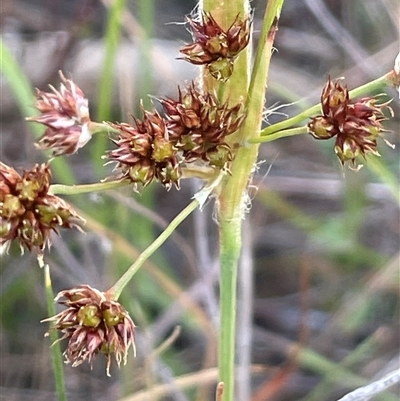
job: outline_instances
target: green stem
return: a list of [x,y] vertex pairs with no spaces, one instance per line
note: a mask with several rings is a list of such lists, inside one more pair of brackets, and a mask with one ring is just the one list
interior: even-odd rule
[[[231,168],[231,174],[222,179],[219,198],[220,277],[220,322],[219,345],[219,381],[224,383],[224,390],[222,401],[234,401],[235,361],[236,295],[238,261],[241,249],[241,226],[247,204],[247,188],[258,153],[258,146],[242,146],[238,150]],[[224,88],[224,97],[233,103],[246,98],[246,118],[239,132],[229,137],[229,141],[232,146],[234,142],[245,143],[248,139],[259,136],[262,120],[262,115],[265,99],[265,90],[274,40],[283,0],[269,0],[267,6],[264,22],[260,37],[251,78],[249,80],[249,65],[251,58],[250,52],[251,46],[245,51],[241,53],[234,67],[234,73]],[[228,21],[226,16],[233,13],[248,16],[249,4],[243,0],[234,2],[218,1],[207,1],[209,8],[204,10],[211,12],[214,18],[224,21],[226,25],[230,24],[236,16]],[[215,83],[205,79],[205,91],[214,89]]]
[[[233,401],[234,397],[235,373],[235,345],[236,299],[237,265],[241,247],[241,238],[240,234],[241,222],[241,216],[232,221],[228,215],[234,212],[224,205],[229,202],[229,194],[224,188],[226,184],[224,181],[219,200],[220,209],[219,214],[220,268],[220,323],[218,347],[218,359],[219,381],[224,383],[224,389],[221,401]],[[217,92],[220,101],[236,104],[246,98],[249,81],[249,72],[251,44],[243,51],[235,62],[234,71],[228,82],[222,83],[204,75],[204,92]],[[227,29],[236,18],[238,14],[245,18],[249,16],[249,1],[235,0],[229,2],[216,0],[204,0],[200,5],[200,12],[204,11],[209,12],[223,28]],[[229,141],[242,143],[239,132],[230,136]],[[256,146],[248,147],[248,151],[257,152]],[[239,153],[235,159],[239,159]]]
[[129,180],[117,180],[115,181],[109,181],[89,184],[77,185],[73,185],[67,186],[69,185],[54,184],[50,186],[49,192],[53,194],[73,195],[78,194],[91,192],[95,192],[105,190],[114,189],[131,184]]
[[254,138],[250,138],[247,142],[252,144],[270,142],[281,138],[304,134],[308,133],[308,128],[307,126],[303,126],[301,127],[293,128],[280,131],[266,136]]
[[224,383],[224,388],[223,401],[234,401],[235,369],[235,332],[236,330],[237,272],[241,246],[241,221],[237,219],[230,221],[221,217],[220,221],[220,322],[219,345],[219,380]]
[[[95,192],[119,188],[131,184],[131,180],[116,180],[112,181],[108,181],[89,184],[73,185],[54,184],[50,186],[49,192],[55,195],[74,195],[78,194]],[[219,173],[219,171],[213,168],[198,166],[188,166],[183,168],[182,169],[182,178],[197,178],[205,180],[209,182],[216,178]]]
[[[58,340],[58,335],[56,330],[50,330],[49,334],[51,342],[52,342],[51,351],[53,368],[55,383],[56,390],[59,401],[67,401],[65,386],[63,366],[62,356],[60,344],[57,340]],[[52,287],[50,272],[49,267],[47,264],[43,266],[44,272],[44,278],[46,298],[47,308],[48,312],[48,316],[55,316],[56,314],[54,302],[54,295]]]
[[152,244],[139,255],[138,259],[134,262],[117,282],[117,283],[106,292],[111,295],[112,295],[113,299],[117,300],[125,286],[127,285],[134,275],[147,259],[164,243],[175,230],[179,225],[182,222],[198,207],[199,203],[197,200],[193,200],[186,208],[182,210]]
[[[314,115],[321,113],[321,104],[319,103],[307,109],[295,116],[286,120],[280,122],[272,125],[266,128],[261,131],[261,136],[266,136],[286,129],[300,124],[306,119]],[[379,89],[383,86],[392,84],[391,77],[393,72],[390,72],[374,80],[356,88],[350,91],[349,94],[350,98],[355,98],[369,93]]]
[[92,135],[99,133],[105,132],[110,133],[114,133],[118,134],[120,131],[114,128],[109,125],[104,123],[100,123],[91,121],[88,126],[89,130]]

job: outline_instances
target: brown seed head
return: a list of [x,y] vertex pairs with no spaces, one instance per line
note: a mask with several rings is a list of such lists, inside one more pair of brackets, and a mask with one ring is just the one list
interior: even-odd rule
[[68,345],[64,353],[67,363],[72,363],[73,368],[86,361],[92,365],[94,357],[100,353],[107,357],[107,375],[110,375],[111,356],[114,355],[119,367],[122,361],[125,365],[129,349],[131,345],[135,351],[134,335],[135,331],[135,326],[127,311],[120,303],[111,299],[107,293],[102,292],[87,285],[81,285],[74,288],[60,292],[54,300],[67,308],[55,316],[44,320],[52,323],[51,330],[59,330],[63,335],[61,340],[68,339]]
[[312,118],[308,125],[310,134],[317,139],[328,139],[336,136],[335,145],[335,152],[343,165],[347,161],[351,162],[352,166],[356,167],[356,158],[360,155],[364,157],[370,153],[375,155],[379,155],[377,148],[377,140],[385,130],[381,123],[386,118],[383,112],[386,108],[392,114],[392,109],[388,106],[390,102],[383,103],[379,103],[377,96],[373,97],[368,97],[356,100],[350,100],[349,96],[348,89],[337,82],[333,83],[330,78],[322,91],[321,102],[323,114]]
[[143,110],[143,120],[135,119],[135,126],[126,123],[114,124],[110,123],[111,126],[119,131],[119,135],[118,139],[113,140],[117,148],[108,152],[105,157],[111,161],[117,162],[116,168],[123,172],[118,178],[131,180],[135,184],[135,188],[139,184],[146,186],[155,179],[161,182],[166,189],[170,189],[173,183],[179,189],[179,180],[181,176],[181,171],[177,155],[177,149],[171,141],[169,132],[166,126],[164,119],[155,111],[151,113],[147,111]]
[[194,42],[182,47],[179,51],[184,55],[183,59],[193,64],[200,65],[205,65],[213,77],[219,80],[227,80],[233,72],[233,63],[238,54],[248,45],[250,38],[251,17],[241,19],[238,15],[232,25],[226,30],[222,29],[208,11],[201,14],[201,20],[197,21],[187,16],[187,20],[191,28]]
[[183,93],[179,88],[179,97],[177,101],[167,98],[158,100],[163,106],[166,113],[167,125],[171,138],[176,146],[182,153],[183,158],[185,162],[191,162],[202,160],[215,167],[224,168],[228,162],[232,160],[233,156],[230,147],[225,140],[227,136],[237,131],[244,119],[244,115],[240,104],[230,108],[225,104],[221,105],[215,96],[209,93],[205,94],[201,94],[192,83]]
[[51,173],[47,164],[35,165],[30,171],[25,171],[21,176],[12,168],[0,162],[0,219],[1,227],[0,246],[8,246],[13,239],[19,242],[22,252],[26,247],[29,251],[35,250],[38,255],[42,255],[45,247],[51,244],[50,236],[52,231],[57,232],[58,227],[70,228],[78,227],[77,223],[84,221],[63,199],[49,193]]
[[89,129],[90,119],[88,105],[88,101],[85,97],[81,89],[71,80],[67,80],[60,71],[61,78],[63,82],[60,86],[60,92],[50,85],[51,92],[44,92],[37,89],[37,96],[36,107],[41,114],[39,116],[27,118],[28,121],[32,121],[44,124],[47,128],[43,136],[39,139],[38,146],[42,149],[51,149],[55,156],[74,153],[91,139],[91,134]]

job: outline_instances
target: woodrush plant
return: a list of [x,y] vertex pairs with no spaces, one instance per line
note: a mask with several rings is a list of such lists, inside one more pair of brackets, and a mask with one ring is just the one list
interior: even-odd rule
[[[130,347],[135,351],[135,325],[128,312],[118,301],[122,291],[148,257],[153,254],[185,218],[209,198],[214,198],[219,231],[220,288],[219,369],[219,382],[216,398],[221,401],[234,401],[236,301],[237,269],[241,248],[241,227],[250,203],[248,191],[255,168],[260,144],[293,135],[309,134],[318,140],[335,140],[333,149],[341,164],[357,170],[361,168],[359,161],[371,155],[379,157],[378,142],[386,132],[382,123],[393,113],[388,101],[380,101],[381,97],[359,97],[385,85],[400,87],[400,55],[396,60],[394,69],[378,79],[351,91],[341,82],[328,79],[321,96],[321,103],[279,123],[262,128],[268,73],[283,0],[271,0],[267,2],[264,20],[256,53],[252,54],[252,15],[249,2],[235,0],[231,2],[202,0],[195,14],[186,18],[194,41],[181,48],[182,60],[201,66],[198,80],[177,88],[177,99],[167,98],[155,99],[162,107],[164,113],[142,107],[142,115],[134,118],[134,123],[91,121],[88,101],[77,84],[60,73],[62,82],[59,91],[50,85],[51,92],[37,91],[36,107],[41,114],[26,120],[45,125],[46,129],[36,146],[44,150],[51,150],[53,158],[74,153],[88,144],[97,133],[107,133],[110,147],[103,156],[104,162],[114,164],[114,175],[96,183],[83,185],[51,184],[51,162],[36,165],[20,174],[10,166],[0,163],[0,192],[1,246],[5,249],[15,240],[23,250],[34,251],[45,272],[50,317],[43,322],[51,322],[49,333],[54,343],[67,339],[65,361],[75,367],[84,362],[95,363],[96,355],[103,354],[107,357],[107,375],[114,356],[118,366],[126,361]],[[66,308],[55,315],[45,251],[50,249],[52,231],[58,232],[59,228],[82,228],[85,222],[72,207],[58,195],[71,195],[127,186],[139,192],[152,182],[158,182],[167,190],[173,187],[179,188],[182,179],[196,177],[204,181],[203,189],[194,195],[194,199],[108,290],[103,292],[84,284],[60,292],[54,300]],[[55,346],[53,352],[57,390],[60,400],[66,400],[59,347]],[[308,124],[298,127],[306,118]],[[61,338],[57,339],[57,331],[61,332]]]

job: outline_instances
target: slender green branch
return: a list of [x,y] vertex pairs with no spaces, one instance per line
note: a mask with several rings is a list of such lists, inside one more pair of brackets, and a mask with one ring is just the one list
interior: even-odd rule
[[304,134],[308,133],[308,129],[306,125],[301,127],[288,129],[276,132],[267,136],[258,137],[254,138],[250,138],[247,142],[252,144],[270,142],[281,138]]
[[[132,184],[130,180],[114,180],[88,184],[74,185],[70,185],[54,184],[50,186],[49,192],[53,194],[72,195],[115,189]],[[213,168],[197,166],[190,166],[182,168],[182,179],[195,177],[209,181],[216,177],[221,172]]]
[[152,244],[139,255],[138,259],[134,262],[117,282],[116,284],[107,291],[107,293],[112,295],[115,300],[117,300],[125,286],[127,285],[134,275],[147,259],[164,243],[179,225],[181,223],[198,207],[199,203],[197,200],[193,200],[186,208],[182,210]]
[[114,181],[108,181],[96,183],[79,185],[67,185],[55,184],[51,185],[49,191],[53,194],[73,195],[78,194],[84,193],[95,192],[105,190],[114,189],[128,185],[131,183],[129,180],[118,180]]
[[89,124],[89,130],[92,135],[99,133],[106,132],[110,133],[114,133],[118,134],[119,132],[119,130],[113,128],[109,125],[105,123],[100,123],[91,121]]
[[372,92],[379,90],[384,86],[389,86],[393,85],[392,78],[393,75],[392,70],[384,75],[376,79],[349,91],[349,95],[351,99],[366,95]]
[[[267,136],[272,134],[300,124],[306,119],[317,114],[321,113],[321,104],[319,103],[307,109],[295,116],[286,120],[280,122],[272,125],[266,128],[261,131],[261,136]],[[355,98],[369,93],[375,91],[379,89],[383,86],[392,84],[390,78],[393,73],[390,72],[374,80],[356,88],[350,91],[349,94],[350,98]]]
[[[55,383],[56,390],[59,401],[67,401],[65,386],[63,366],[62,356],[60,344],[57,340],[58,340],[58,335],[56,330],[50,330],[49,334],[51,342],[52,342],[51,351],[53,368]],[[54,302],[54,295],[52,287],[49,265],[45,264],[43,268],[44,272],[44,278],[46,298],[47,308],[48,312],[48,316],[53,316],[56,314]]]

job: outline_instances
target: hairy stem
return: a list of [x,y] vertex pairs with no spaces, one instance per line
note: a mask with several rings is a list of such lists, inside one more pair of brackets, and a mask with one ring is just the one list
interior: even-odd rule
[[[231,167],[231,175],[227,175],[220,184],[220,194],[218,198],[219,212],[220,258],[220,325],[219,348],[219,381],[224,383],[224,389],[221,401],[234,401],[236,304],[237,269],[241,248],[241,230],[243,215],[246,207],[247,189],[258,153],[258,145],[254,146],[243,146],[239,148]],[[253,70],[250,78],[251,43],[239,56],[235,63],[233,75],[227,83],[220,84],[207,75],[203,75],[204,91],[217,91],[220,101],[228,101],[234,104],[240,101],[245,101],[246,119],[240,131],[228,137],[229,144],[233,147],[235,143],[244,144],[247,140],[258,136],[260,131],[265,97],[265,90],[273,43],[283,0],[268,0],[264,23],[260,37]],[[237,16],[249,17],[250,10],[248,1],[238,0],[230,1],[204,0],[200,4],[200,11],[208,11],[223,28],[227,29]]]

